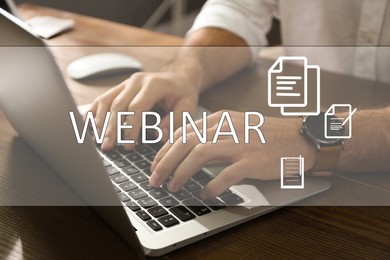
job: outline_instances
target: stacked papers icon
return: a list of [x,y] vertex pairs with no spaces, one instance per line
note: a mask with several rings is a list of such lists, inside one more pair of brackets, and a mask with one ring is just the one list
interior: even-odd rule
[[[276,61],[268,71],[268,103],[270,107],[281,107],[281,114],[285,116],[301,116],[318,115],[320,112],[320,68],[316,65],[308,65],[307,58],[305,57],[286,57],[282,56]],[[309,106],[309,95],[315,96],[313,108],[312,110],[303,109]],[[297,65],[295,70],[288,70],[285,63],[293,63]],[[315,78],[309,81],[309,77],[313,77]],[[311,83],[314,85],[309,85]]]

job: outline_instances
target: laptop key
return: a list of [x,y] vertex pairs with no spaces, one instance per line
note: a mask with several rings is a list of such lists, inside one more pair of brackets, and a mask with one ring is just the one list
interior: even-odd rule
[[229,189],[227,189],[217,197],[222,197],[230,194],[233,192]]
[[151,149],[146,146],[142,145],[138,145],[135,149],[137,152],[143,155],[153,152]]
[[184,184],[184,187],[187,191],[192,192],[194,191],[203,188],[200,185],[195,182],[191,180],[189,181],[188,182]]
[[152,153],[144,155],[145,158],[151,162],[153,162],[153,161],[155,157],[156,153]]
[[123,158],[124,159],[115,160],[114,163],[116,165],[120,168],[122,168],[126,166],[130,165],[130,162]]
[[169,196],[169,197],[164,198],[158,201],[163,205],[163,206],[167,208],[172,207],[180,204],[179,203],[176,199],[172,198],[174,197]]
[[142,170],[143,169],[150,168],[151,164],[151,163],[145,160],[141,160],[143,161],[136,162],[134,163],[136,166]]
[[150,226],[148,227],[150,227],[155,231],[157,231],[162,230],[162,226],[159,224],[154,220],[151,220],[146,223]]
[[157,206],[157,204],[152,198],[148,197],[144,198],[143,198],[137,201],[139,205],[143,207],[144,208],[148,208],[152,207]]
[[178,218],[182,221],[184,222],[189,220],[195,218],[195,215],[190,212],[186,207],[182,206],[176,206],[178,207],[171,208],[170,211],[172,213]]
[[144,221],[150,220],[151,218],[149,214],[143,210],[139,210],[141,211],[137,211],[136,213],[138,217],[139,217]]
[[106,167],[111,165],[111,163],[107,160],[106,159],[102,159],[103,165]]
[[109,159],[113,161],[119,159],[123,158],[122,157],[120,154],[113,150],[114,151],[111,151],[107,153],[104,154],[109,158]]
[[122,193],[118,193],[118,195],[119,199],[123,202],[126,202],[130,200],[130,199],[126,194]]
[[193,176],[192,175],[192,179],[196,180],[199,183],[203,186],[206,186],[208,183],[209,182],[213,179],[211,176],[206,173],[202,171],[200,171],[197,173]]
[[118,186],[113,185],[115,192],[118,193],[122,191],[117,187]]
[[149,179],[142,173],[136,173],[138,174],[131,175],[130,178],[137,183],[140,183]]
[[189,199],[182,202],[186,206],[193,212],[197,215],[200,216],[207,214],[211,212],[211,210],[198,200],[194,198]]
[[129,180],[125,175],[121,174],[117,174],[113,175],[109,178],[113,181],[118,184]]
[[202,179],[198,181],[203,187],[207,185],[212,179],[212,177],[210,177],[208,178]]
[[156,206],[158,207],[154,207],[148,210],[149,214],[150,214],[154,217],[157,218],[162,216],[168,214],[168,213],[165,209],[160,206]]
[[119,185],[123,190],[127,192],[129,191],[137,188],[137,185],[134,183],[130,181],[129,181],[122,183]]
[[157,220],[166,227],[170,227],[174,225],[179,224],[179,221],[176,219],[171,215],[169,215],[161,217]]
[[127,159],[132,162],[136,162],[139,161],[143,159],[142,156],[141,156],[138,154],[134,152],[126,156]]
[[143,181],[140,185],[144,190],[149,191],[153,189],[150,185],[149,181],[145,181],[144,183]]
[[230,206],[234,206],[240,204],[244,202],[244,200],[236,194],[234,193],[232,193],[225,196],[219,198],[227,205]]
[[200,195],[202,190],[196,190],[192,192],[192,195],[196,197],[197,199],[202,200],[201,195]]
[[140,206],[138,206],[134,201],[130,201],[125,204],[133,211],[136,211],[140,210]]
[[146,175],[151,176],[151,173],[150,168],[146,168],[144,169],[143,170],[143,171]]
[[108,166],[107,168],[106,166],[106,170],[109,175],[113,175],[114,174],[119,173],[119,170],[116,168],[112,166]]
[[169,195],[168,194],[163,188],[158,188],[151,190],[149,193],[150,195],[156,199],[160,199]]
[[135,189],[137,190],[133,190],[128,193],[134,200],[138,200],[147,196],[147,195],[144,191],[140,189]]
[[182,189],[179,191],[171,194],[175,197],[175,198],[181,201],[187,199],[191,197],[191,194],[186,191],[187,190]]
[[135,152],[132,150],[125,150],[123,145],[118,145],[116,149],[118,153],[120,153],[121,155],[125,155]]
[[156,152],[157,152],[161,149],[163,144],[159,143],[154,143],[156,144],[148,144],[148,148],[149,147]]
[[203,201],[204,204],[210,208],[215,211],[225,208],[226,206],[223,202],[218,199],[214,198],[215,199],[210,199]]
[[139,173],[139,170],[135,167],[131,165],[121,168],[124,173],[128,175],[133,175],[131,174]]

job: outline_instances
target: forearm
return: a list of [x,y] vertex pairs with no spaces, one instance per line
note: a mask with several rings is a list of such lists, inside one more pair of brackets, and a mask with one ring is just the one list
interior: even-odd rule
[[338,166],[340,170],[348,172],[390,172],[390,107],[381,109],[358,111],[353,117],[353,131],[352,138],[345,141],[345,146],[341,154]]
[[193,33],[186,38],[184,43],[173,60],[163,67],[162,71],[172,71],[187,78],[192,82],[199,92],[212,85],[231,76],[249,64],[251,60],[251,54],[249,48],[243,39],[223,29],[211,28],[204,28]]

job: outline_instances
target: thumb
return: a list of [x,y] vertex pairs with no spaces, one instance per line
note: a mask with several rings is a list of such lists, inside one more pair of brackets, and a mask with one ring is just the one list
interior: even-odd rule
[[162,120],[160,126],[162,130],[163,134],[162,142],[167,142],[172,135],[172,138],[175,131],[175,130],[183,126],[183,113],[186,112],[190,113],[193,117],[196,111],[196,104],[190,104],[184,100],[180,100],[175,106],[173,110],[174,111],[169,112]]

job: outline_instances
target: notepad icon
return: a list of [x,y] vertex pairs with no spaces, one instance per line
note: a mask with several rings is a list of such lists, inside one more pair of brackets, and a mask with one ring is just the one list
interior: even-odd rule
[[[325,138],[330,139],[337,139],[341,138],[343,139],[347,139],[352,137],[352,115],[357,111],[356,107],[352,112],[352,106],[349,104],[334,104],[326,111],[324,119],[324,128]],[[345,117],[341,117],[340,114],[346,115]]]
[[303,189],[304,187],[304,158],[301,156],[297,157],[282,157],[281,160],[281,189]]

